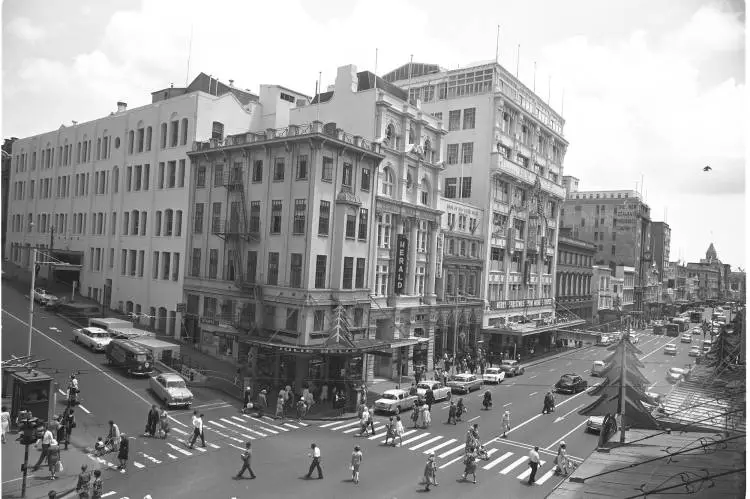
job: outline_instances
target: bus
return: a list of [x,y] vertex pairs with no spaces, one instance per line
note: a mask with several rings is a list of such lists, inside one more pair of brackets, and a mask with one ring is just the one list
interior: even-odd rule
[[679,336],[679,325],[674,323],[670,323],[665,326],[666,332],[666,336],[675,337]]
[[700,323],[702,319],[702,313],[699,311],[691,311],[690,314],[690,322],[693,323]]

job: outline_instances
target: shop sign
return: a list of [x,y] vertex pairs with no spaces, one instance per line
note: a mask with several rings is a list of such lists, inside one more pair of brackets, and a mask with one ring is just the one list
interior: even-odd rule
[[444,234],[439,231],[436,244],[436,253],[435,278],[442,278],[443,252]]
[[405,235],[399,234],[397,237],[397,259],[395,281],[395,286],[394,293],[400,295],[405,292],[407,256],[408,250],[408,240]]

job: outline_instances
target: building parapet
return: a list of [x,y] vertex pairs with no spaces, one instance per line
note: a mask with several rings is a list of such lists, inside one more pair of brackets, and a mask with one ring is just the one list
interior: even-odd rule
[[539,299],[532,299],[510,300],[489,301],[491,310],[502,310],[511,309],[532,307],[549,306],[553,304],[554,300],[551,298],[543,298]]

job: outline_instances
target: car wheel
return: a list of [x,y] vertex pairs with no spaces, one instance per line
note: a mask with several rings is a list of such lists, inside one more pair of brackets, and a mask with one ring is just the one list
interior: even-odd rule
[[397,415],[399,415],[401,411],[400,406],[396,406],[395,411],[394,409],[394,414]]

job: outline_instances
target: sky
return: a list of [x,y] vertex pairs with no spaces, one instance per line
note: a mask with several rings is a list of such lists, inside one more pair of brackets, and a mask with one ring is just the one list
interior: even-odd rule
[[56,129],[73,121],[83,122],[110,114],[121,99],[131,108],[150,103],[150,92],[174,84],[181,87],[201,71],[257,93],[261,84],[279,84],[312,96],[320,71],[324,88],[334,82],[337,67],[350,64],[382,74],[412,60],[453,68],[493,58],[499,45],[499,61],[563,114],[568,148],[563,171],[580,179],[580,190],[637,188],[644,193],[654,219],[671,225],[671,260],[698,261],[713,241],[721,261],[746,268],[745,154],[746,81],[745,7],[742,1],[652,0],[564,0],[444,1],[291,0],[283,2],[168,0],[79,0],[75,2],[51,2],[47,0],[4,0],[2,7],[2,137],[24,137]]

